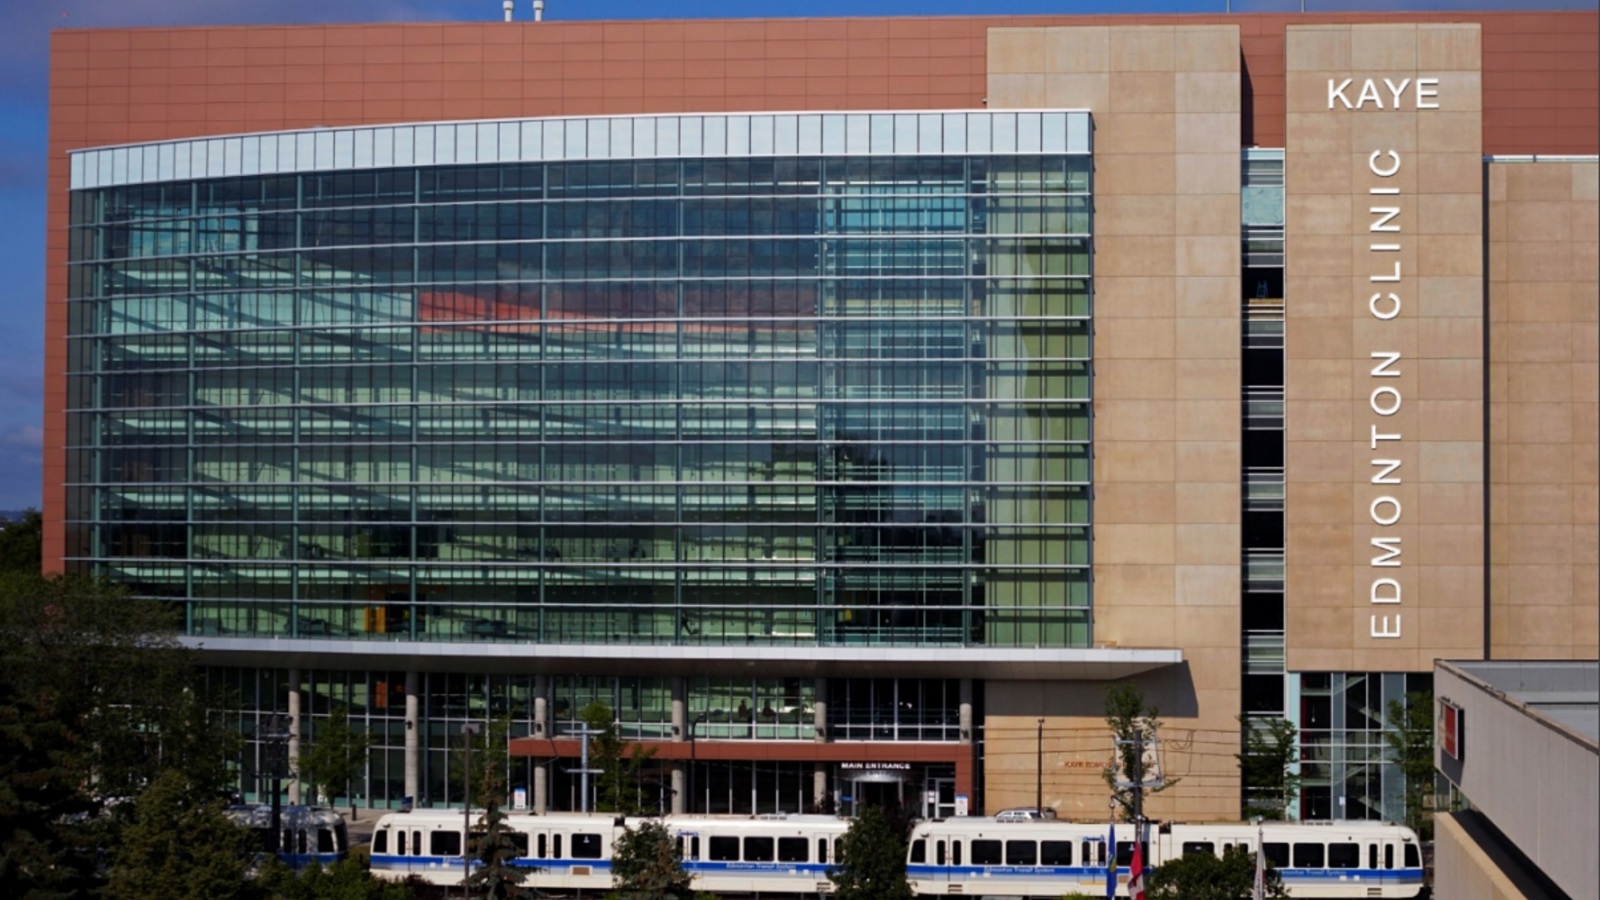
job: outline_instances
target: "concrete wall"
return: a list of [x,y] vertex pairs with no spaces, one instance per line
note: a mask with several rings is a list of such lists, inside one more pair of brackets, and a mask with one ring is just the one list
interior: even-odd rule
[[[1595,885],[1600,883],[1600,857],[1594,851],[1596,809],[1600,809],[1600,762],[1593,741],[1585,743],[1446,667],[1435,669],[1435,697],[1453,703],[1462,709],[1461,776],[1457,785],[1470,803],[1552,880],[1572,897],[1593,896]],[[1586,691],[1594,695],[1597,689],[1591,682]],[[1455,898],[1441,890],[1437,896]]]
[[[1173,818],[1230,818],[1238,815],[1237,734],[1240,627],[1240,331],[1239,144],[1241,101],[1239,29],[1231,25],[1152,25],[1115,27],[997,28],[989,30],[988,108],[1086,108],[1093,112],[1095,171],[1094,592],[1096,641],[1133,646],[1183,646],[1188,670],[1143,682],[1154,700],[1166,694],[1167,725],[1202,749],[1186,758],[1184,783],[1150,804],[1155,814]],[[1031,804],[1037,715],[1063,738],[1063,765],[1086,753],[1103,763],[1110,753],[1103,720],[1103,685],[1053,687],[1050,699],[1030,703],[1028,687],[991,685],[988,705],[990,805]],[[1061,766],[1053,780],[1067,816],[1094,818],[1105,813],[1105,789],[1097,770]],[[1090,744],[1080,749],[1068,739],[1081,733]]]
[[1488,165],[1489,263],[1489,431],[1491,631],[1492,659],[1592,659],[1600,654],[1600,462],[1596,441],[1600,433],[1600,283],[1600,227],[1600,164],[1589,162],[1507,162]]
[[[1481,95],[1479,27],[1475,24],[1293,25],[1288,30],[1286,345],[1286,615],[1288,667],[1300,671],[1427,671],[1435,659],[1481,655],[1483,575]],[[1391,363],[1373,354],[1399,354]],[[1405,85],[1396,99],[1389,85]]]

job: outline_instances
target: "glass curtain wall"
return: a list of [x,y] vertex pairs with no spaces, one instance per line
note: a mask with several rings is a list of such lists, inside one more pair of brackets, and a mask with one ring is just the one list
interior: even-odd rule
[[1090,156],[1052,155],[659,160],[446,166],[186,181],[75,191],[71,201],[68,564],[186,603],[191,633],[314,638],[697,644],[1086,646],[1090,641]]

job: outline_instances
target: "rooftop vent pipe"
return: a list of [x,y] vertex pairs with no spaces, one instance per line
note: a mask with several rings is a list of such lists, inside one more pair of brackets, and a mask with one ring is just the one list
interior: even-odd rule
[[503,12],[503,21],[509,23],[513,21],[514,0],[503,0],[502,4]]
[[544,8],[544,0],[533,0],[532,7],[533,7],[534,21],[538,22],[542,20]]

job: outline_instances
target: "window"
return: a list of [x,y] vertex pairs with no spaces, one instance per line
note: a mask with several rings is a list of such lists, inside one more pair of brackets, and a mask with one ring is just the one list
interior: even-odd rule
[[[1117,862],[1118,866],[1126,866],[1131,865],[1133,848],[1132,842],[1120,842],[1116,844]],[[1140,842],[1141,858],[1147,868],[1150,864],[1150,856],[1148,842]]]
[[1081,848],[1082,859],[1084,865],[1093,865],[1104,866],[1106,862],[1106,844],[1102,841],[1083,841]]
[[402,831],[397,833],[397,854],[403,856],[407,855],[407,847],[406,832]]
[[572,857],[576,859],[602,859],[602,844],[601,835],[594,833],[580,833],[572,835]]
[[955,866],[962,866],[962,843],[959,841],[951,841],[951,864]]
[[1010,840],[1005,842],[1005,856],[1007,865],[1016,865],[1031,866],[1037,864],[1038,850],[1036,842],[1031,840]]
[[743,842],[743,857],[744,861],[763,862],[769,862],[774,860],[774,840],[769,837],[746,837]]
[[1289,843],[1268,842],[1263,844],[1263,850],[1266,861],[1275,867],[1280,868],[1288,867],[1290,859]]
[[317,835],[317,852],[321,854],[335,853],[337,850],[335,843],[334,834],[331,829],[319,828],[316,833]]
[[926,862],[926,841],[920,839],[912,842],[909,855],[909,862],[915,864],[920,864]]
[[807,842],[804,838],[794,837],[783,837],[778,839],[778,860],[782,862],[808,862]]
[[738,861],[740,857],[739,839],[735,837],[715,836],[709,838],[709,853],[708,858],[712,861]]
[[1293,867],[1300,868],[1324,868],[1325,847],[1319,843],[1296,843],[1293,847]]
[[429,834],[429,854],[437,856],[461,856],[461,838],[460,833],[452,831],[434,831]]
[[819,838],[817,841],[817,862],[827,863],[829,859],[827,849],[827,838]]
[[387,853],[388,841],[388,829],[378,829],[374,834],[372,845],[372,852],[376,854],[382,854]]
[[1404,856],[1405,868],[1420,868],[1422,864],[1420,858],[1419,850],[1416,844],[1404,844]]
[[1051,866],[1070,866],[1072,862],[1072,845],[1070,841],[1061,841],[1045,840],[1040,842],[1040,864]]
[[1360,867],[1360,849],[1357,843],[1333,843],[1328,846],[1328,860],[1327,864],[1329,868],[1344,868],[1351,869]]
[[527,858],[529,849],[529,836],[525,833],[513,831],[509,831],[506,836],[514,849],[514,858]]
[[1001,842],[997,840],[972,840],[971,845],[971,860],[973,865],[997,865],[1001,863],[1002,857],[1002,851]]
[[1196,855],[1215,855],[1213,842],[1183,842],[1181,851],[1183,856]]
[[1395,869],[1395,858],[1394,847],[1391,843],[1384,846],[1384,864],[1383,868],[1388,869]]

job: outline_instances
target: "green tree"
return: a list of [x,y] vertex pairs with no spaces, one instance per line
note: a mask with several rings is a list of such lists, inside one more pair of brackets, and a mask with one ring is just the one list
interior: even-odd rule
[[131,820],[122,831],[120,843],[113,850],[108,880],[103,895],[108,900],[170,900],[174,898],[208,898],[212,900],[252,900],[262,895],[262,885],[249,877],[251,837],[226,816],[224,802],[187,780],[182,773],[170,769],[158,775],[136,799]]
[[1235,754],[1239,764],[1245,795],[1246,818],[1284,819],[1300,793],[1301,777],[1291,769],[1299,760],[1298,730],[1293,722],[1280,717],[1250,718],[1240,714],[1239,719],[1243,735],[1242,753]]
[[405,885],[380,881],[372,877],[365,859],[353,856],[325,867],[315,863],[298,873],[280,864],[264,869],[259,877],[270,900],[407,900],[414,895]]
[[198,691],[190,657],[173,642],[173,618],[162,604],[130,598],[126,591],[89,578],[43,577],[36,572],[0,572],[0,734],[7,752],[0,754],[0,878],[11,896],[84,896],[100,881],[95,849],[109,846],[118,820],[98,814],[107,801],[137,795],[162,770],[178,771],[199,795],[217,795],[228,782],[228,762],[236,741]]
[[39,574],[41,570],[42,554],[42,514],[36,509],[28,508],[19,521],[9,523],[0,529],[0,571]]
[[355,789],[350,785],[360,779],[365,769],[370,739],[365,731],[351,725],[347,706],[335,703],[325,721],[314,719],[308,747],[303,748],[297,764],[298,775],[312,787],[313,797],[320,796],[330,807],[340,789],[348,789],[351,806],[351,816],[355,817]]
[[[509,788],[508,777],[510,763],[509,746],[511,718],[506,715],[489,719],[474,735],[462,735],[453,753],[451,764],[452,771],[457,773],[456,785],[465,795],[466,791],[462,776],[470,770],[471,792],[471,805],[476,808],[487,808],[492,801],[503,806]],[[470,761],[465,748],[471,743]]]
[[695,895],[689,874],[684,870],[675,842],[663,824],[646,820],[636,828],[625,829],[616,846],[613,861],[615,888],[607,895],[610,900],[691,900]]
[[1429,805],[1433,795],[1434,773],[1434,749],[1433,696],[1431,692],[1407,693],[1404,702],[1394,698],[1388,702],[1386,728],[1383,735],[1391,759],[1398,767],[1403,778],[1407,825],[1424,841],[1432,838],[1432,820]]
[[912,893],[906,877],[906,860],[909,832],[906,819],[883,807],[868,806],[852,821],[846,833],[839,841],[838,864],[828,870],[828,877],[835,884],[835,900],[910,900]]
[[[1233,847],[1220,858],[1210,853],[1194,853],[1165,863],[1148,876],[1148,900],[1248,900],[1252,895],[1254,883],[1255,855],[1242,847]],[[1288,898],[1278,873],[1269,866],[1264,874],[1265,897]]]
[[[1118,787],[1118,781],[1131,778],[1134,772],[1142,773],[1147,782],[1150,774],[1145,771],[1145,760],[1160,728],[1157,707],[1145,704],[1144,693],[1130,683],[1120,682],[1106,687],[1105,718],[1114,738],[1116,750],[1116,763],[1103,768],[1103,777],[1125,819],[1133,820],[1135,790],[1131,787]],[[1179,779],[1166,779],[1160,783],[1146,786],[1143,791],[1146,795],[1163,791],[1177,784]],[[1140,745],[1136,745],[1135,738],[1142,742],[1143,756]]]
[[595,806],[597,810],[621,813],[625,815],[639,815],[645,811],[641,771],[655,752],[635,743],[625,759],[628,744],[621,738],[611,707],[596,700],[580,711],[579,716],[591,733],[589,755],[591,768],[600,770],[595,786],[596,791]]
[[485,814],[479,821],[473,836],[470,850],[476,865],[466,879],[467,886],[490,900],[516,900],[534,896],[534,892],[520,887],[528,872],[515,865],[514,861],[519,855],[518,846],[511,840],[512,829],[506,824],[506,816],[497,794],[487,796]]

